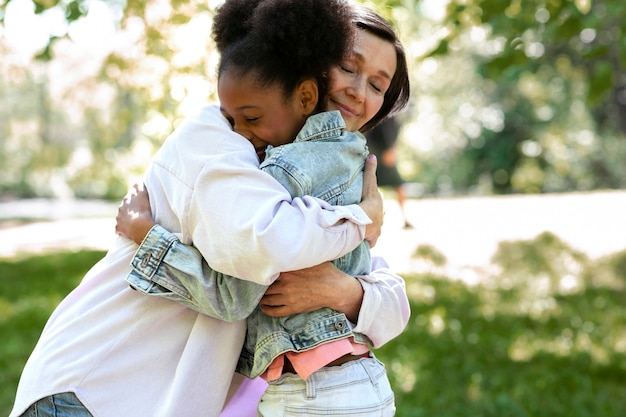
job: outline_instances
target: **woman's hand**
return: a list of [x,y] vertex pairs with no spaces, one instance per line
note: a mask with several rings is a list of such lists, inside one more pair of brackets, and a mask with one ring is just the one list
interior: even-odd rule
[[279,277],[268,289],[260,302],[262,311],[269,316],[280,317],[302,312],[308,312],[317,310],[323,307],[328,307],[345,314],[352,323],[357,321],[363,297],[363,288],[357,279],[341,271],[330,262],[326,262],[319,265],[297,271],[283,272]]
[[127,193],[118,209],[118,213],[116,217],[116,225],[115,230],[118,235],[131,239],[136,243],[140,244],[152,227],[156,224],[152,218],[152,214],[150,206],[149,197],[148,193],[143,184],[135,184],[131,190]]
[[384,216],[382,195],[378,189],[376,175],[377,159],[372,153],[365,162],[363,181],[363,186],[362,199],[360,206],[372,221],[373,223],[366,226],[366,234],[365,239],[369,242],[370,247],[374,247],[378,238],[380,235]]

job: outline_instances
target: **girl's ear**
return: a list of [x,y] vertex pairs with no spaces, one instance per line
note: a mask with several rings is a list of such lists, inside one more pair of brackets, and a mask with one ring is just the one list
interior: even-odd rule
[[298,92],[296,97],[299,99],[302,107],[303,115],[307,117],[314,113],[317,107],[318,102],[319,98],[318,91],[318,86],[316,82],[312,79],[308,79],[301,82],[298,87]]

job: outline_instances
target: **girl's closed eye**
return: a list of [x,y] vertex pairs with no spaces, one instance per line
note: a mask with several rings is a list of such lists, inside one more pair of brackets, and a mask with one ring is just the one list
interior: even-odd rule
[[225,117],[231,127],[231,129],[234,129],[234,118],[230,117]]

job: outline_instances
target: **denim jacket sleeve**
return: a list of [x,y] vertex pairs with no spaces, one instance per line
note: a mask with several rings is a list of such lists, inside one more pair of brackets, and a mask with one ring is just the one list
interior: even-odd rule
[[182,244],[177,237],[157,224],[150,231],[136,252],[131,264],[132,269],[126,279],[133,288],[146,294],[167,298],[203,314],[226,321],[236,321],[245,319],[255,308],[268,287],[229,276],[213,270],[204,259],[199,251],[192,246]]

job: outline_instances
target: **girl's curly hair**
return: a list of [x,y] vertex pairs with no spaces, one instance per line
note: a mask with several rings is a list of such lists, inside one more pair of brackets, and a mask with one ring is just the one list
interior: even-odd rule
[[351,48],[354,37],[355,26],[352,21],[352,12],[349,4],[343,0],[228,0],[218,9],[213,26],[213,37],[222,56],[218,72],[229,71],[236,71],[238,75],[253,74],[259,83],[264,86],[277,85],[282,86],[285,96],[289,95],[302,79],[311,78],[317,80],[319,93],[319,104],[323,103],[328,84],[328,72],[333,65],[339,65]]

